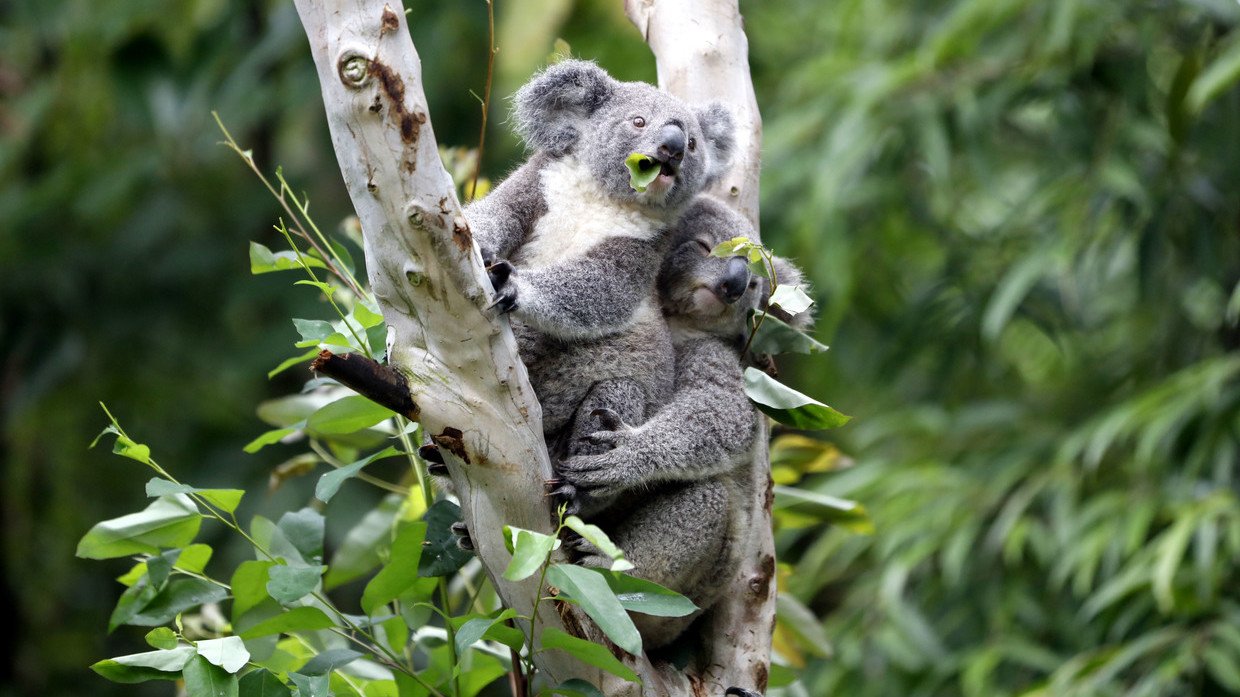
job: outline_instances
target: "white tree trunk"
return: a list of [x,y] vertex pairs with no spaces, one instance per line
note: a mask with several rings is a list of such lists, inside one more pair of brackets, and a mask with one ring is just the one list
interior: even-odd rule
[[[698,104],[716,100],[725,102],[737,117],[737,151],[727,175],[715,187],[714,194],[729,202],[759,229],[759,193],[761,122],[748,64],[748,45],[737,0],[625,0],[626,11],[656,56],[659,86],[688,102]],[[709,694],[721,694],[725,688],[736,686],[765,693],[769,675],[771,640],[776,611],[775,560],[771,521],[772,488],[765,418],[761,418],[762,427],[752,459],[750,474],[755,497],[748,502],[751,524],[748,538],[740,541],[744,546],[743,561],[729,581],[729,590],[712,610],[705,629],[710,657],[704,678]]]
[[[510,559],[500,531],[507,524],[550,534],[553,520],[543,483],[553,474],[542,436],[541,413],[506,320],[487,310],[489,284],[449,177],[440,160],[421,83],[421,68],[400,3],[392,7],[379,0],[295,0],[317,68],[333,143],[347,189],[362,225],[369,281],[389,328],[389,362],[407,377],[424,432],[438,438],[480,559],[503,602],[521,614],[530,615],[537,590],[537,576],[515,584],[500,576]],[[665,666],[656,669],[643,657],[627,661],[644,678],[642,689],[576,661],[562,651],[538,653],[538,667],[552,685],[577,676],[600,686],[611,697],[682,697],[721,694],[730,685],[757,688],[750,665],[758,656],[764,672],[772,615],[748,616],[762,626],[745,628],[730,609],[720,614],[720,632],[708,681],[693,680]],[[726,181],[724,190],[756,220],[757,112],[748,89],[751,138],[744,147],[754,179]],[[568,627],[552,603],[543,603],[532,627],[536,637],[545,629],[590,626],[570,607],[566,612]],[[770,572],[756,585],[752,574],[742,570],[736,582],[771,595]],[[740,66],[746,65],[744,35],[734,26],[740,38]],[[749,613],[753,602],[735,608]],[[700,2],[703,11],[719,3]],[[695,102],[700,94],[681,92]]]

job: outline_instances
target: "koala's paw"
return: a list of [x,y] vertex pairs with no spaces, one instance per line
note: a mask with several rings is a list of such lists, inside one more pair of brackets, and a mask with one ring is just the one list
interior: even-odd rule
[[581,506],[576,487],[562,478],[546,480],[545,485],[547,492],[547,496],[551,497],[557,509],[561,504],[565,506],[564,516],[575,515],[580,512]]
[[597,431],[578,439],[577,443],[573,444],[573,455],[600,454],[616,448],[621,447],[629,441],[635,429],[624,422],[616,412],[610,409],[603,408],[592,411],[590,416],[596,419],[603,430]]
[[476,549],[468,528],[464,522],[459,521],[454,523],[450,526],[450,530],[455,537],[457,546],[461,549],[472,553]]
[[556,466],[562,482],[560,489],[569,489],[573,494],[572,498],[578,509],[591,509],[591,502],[610,500],[628,489],[635,482],[628,480],[631,477],[624,466],[623,458],[617,455],[617,451],[611,451],[600,454],[579,455],[566,458]]
[[496,260],[486,266],[490,281],[496,293],[491,305],[499,308],[501,312],[507,313],[517,309],[517,289],[515,283],[509,283],[515,269],[511,263],[506,260]]

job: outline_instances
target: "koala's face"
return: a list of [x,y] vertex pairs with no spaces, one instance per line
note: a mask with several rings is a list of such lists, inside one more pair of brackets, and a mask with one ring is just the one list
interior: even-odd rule
[[685,212],[675,227],[672,249],[661,267],[658,284],[664,314],[694,328],[727,338],[743,337],[748,313],[759,307],[764,286],[761,278],[753,275],[745,258],[737,256],[721,258],[710,254],[716,245],[738,236],[751,236],[754,230],[743,217],[717,202],[702,196]]
[[[565,61],[551,67],[525,85],[516,95],[516,125],[529,146],[557,156],[571,155],[585,163],[604,191],[611,197],[657,208],[674,210],[686,204],[724,171],[733,143],[733,123],[729,111],[718,104],[694,108],[646,83],[619,83],[591,62]],[[660,174],[644,193],[633,191],[625,161],[632,152],[647,156],[659,162]]]

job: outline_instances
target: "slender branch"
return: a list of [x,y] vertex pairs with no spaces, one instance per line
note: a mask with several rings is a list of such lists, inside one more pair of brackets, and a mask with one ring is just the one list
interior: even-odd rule
[[495,45],[494,0],[486,0],[488,17],[488,52],[487,71],[484,92],[481,107],[481,122],[478,147],[474,171],[472,177],[468,198],[472,200],[476,198],[477,184],[481,171],[485,142],[489,108],[491,98],[494,69],[494,57],[498,50]]

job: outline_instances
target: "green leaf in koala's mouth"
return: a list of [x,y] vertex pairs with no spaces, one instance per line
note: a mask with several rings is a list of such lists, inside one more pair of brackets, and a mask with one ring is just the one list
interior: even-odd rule
[[634,151],[625,160],[625,164],[630,172],[630,187],[640,193],[645,192],[647,188],[660,174],[661,167],[659,162],[653,158]]

